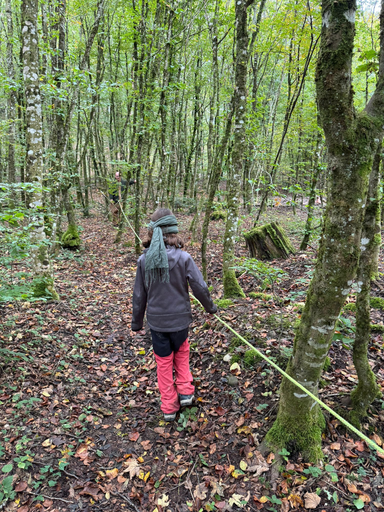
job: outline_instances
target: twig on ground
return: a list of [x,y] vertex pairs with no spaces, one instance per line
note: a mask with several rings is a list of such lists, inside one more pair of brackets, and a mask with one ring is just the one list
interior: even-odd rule
[[140,511],[132,501],[127,497],[122,494],[123,493],[117,492],[115,492],[110,494],[117,496],[118,496],[129,504],[129,506],[133,508],[135,511],[136,512],[140,512]]
[[40,493],[35,493],[31,491],[23,491],[26,492],[28,494],[36,496],[41,496],[44,498],[51,500],[56,500],[61,501],[65,503],[68,503],[73,504],[73,501],[66,500],[62,498],[53,496],[50,496],[44,495]]

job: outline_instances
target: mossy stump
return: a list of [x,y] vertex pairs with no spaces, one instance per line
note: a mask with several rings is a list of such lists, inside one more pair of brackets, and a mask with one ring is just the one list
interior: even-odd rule
[[77,227],[74,225],[69,225],[68,229],[67,230],[63,235],[61,239],[62,245],[64,248],[73,250],[77,250],[80,248],[81,242],[78,232]]
[[272,222],[272,223],[257,227],[243,234],[246,241],[246,244],[250,252],[250,257],[262,260],[270,260],[278,258],[283,258],[285,259],[295,252],[291,243],[277,222]]

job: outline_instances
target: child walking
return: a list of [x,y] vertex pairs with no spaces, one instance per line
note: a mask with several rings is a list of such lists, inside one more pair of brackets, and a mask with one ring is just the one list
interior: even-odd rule
[[[151,330],[153,348],[157,365],[158,384],[162,402],[161,407],[165,421],[173,421],[180,406],[190,406],[194,398],[193,378],[189,366],[189,356],[188,327],[192,320],[191,309],[188,288],[189,283],[194,294],[208,313],[215,313],[217,309],[212,300],[206,284],[192,257],[181,248],[185,245],[178,235],[177,220],[169,209],[159,208],[154,213],[148,226],[148,239],[142,243],[146,249],[138,261],[136,277],[133,294],[133,310],[131,327],[134,332],[142,329],[145,310],[147,309],[147,322]],[[173,370],[176,374],[174,383]]]

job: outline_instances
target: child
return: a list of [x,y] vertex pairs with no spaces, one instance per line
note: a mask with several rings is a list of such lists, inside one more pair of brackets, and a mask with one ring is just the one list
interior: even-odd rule
[[[191,405],[194,398],[193,378],[189,368],[189,356],[188,327],[192,320],[188,284],[191,286],[193,293],[209,314],[218,311],[211,298],[206,284],[199,270],[190,255],[180,249],[185,245],[178,235],[177,220],[169,209],[159,208],[153,214],[148,229],[148,239],[142,243],[146,249],[138,261],[136,277],[133,294],[132,331],[142,330],[144,313],[147,306],[147,321],[151,330],[153,346],[157,367],[158,384],[162,401],[161,409],[164,414],[165,421],[173,421],[180,406]],[[175,369],[176,383],[172,378]]]

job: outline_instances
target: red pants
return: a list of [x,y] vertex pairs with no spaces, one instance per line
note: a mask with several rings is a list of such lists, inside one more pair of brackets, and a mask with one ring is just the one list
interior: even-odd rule
[[[187,395],[193,394],[195,389],[192,384],[193,378],[189,368],[189,358],[190,346],[187,338],[177,352],[172,352],[169,356],[161,357],[155,354],[155,358],[157,363],[157,370],[158,384],[162,400],[161,409],[164,413],[168,414],[178,411],[180,407],[178,398],[178,394]],[[175,372],[176,381],[174,383],[173,369]]]

